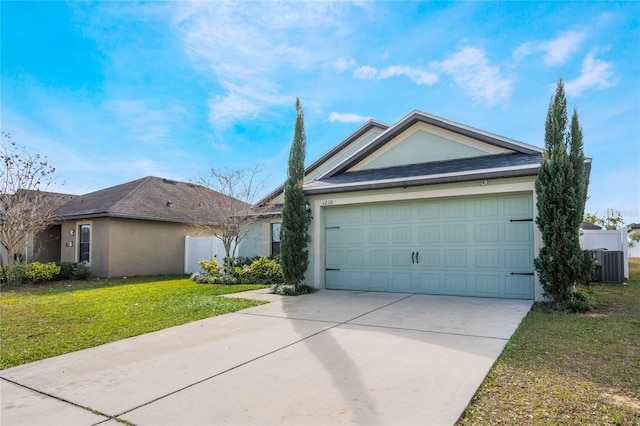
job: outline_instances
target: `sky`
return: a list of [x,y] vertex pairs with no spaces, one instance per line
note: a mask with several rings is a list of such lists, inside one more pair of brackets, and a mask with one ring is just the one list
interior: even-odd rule
[[0,127],[18,144],[45,157],[56,169],[56,180],[50,189],[79,195],[147,176],[196,182],[213,168],[233,170],[260,164],[266,193],[284,182],[295,121],[295,98],[299,97],[304,107],[308,165],[371,118],[392,125],[416,109],[535,146],[544,147],[544,121],[559,77],[564,79],[569,112],[577,108],[584,135],[585,155],[594,159],[586,211],[603,217],[612,210],[620,212],[626,223],[640,223],[640,2],[361,2],[218,2],[206,1],[137,2],[119,1],[69,2],[0,1],[1,37]]

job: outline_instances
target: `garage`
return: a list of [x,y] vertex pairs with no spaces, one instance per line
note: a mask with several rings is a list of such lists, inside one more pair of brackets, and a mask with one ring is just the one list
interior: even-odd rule
[[531,192],[510,194],[456,197],[397,202],[368,203],[353,205],[332,206],[324,208],[325,287],[331,289],[382,291],[503,298],[534,299],[534,270],[533,201]]

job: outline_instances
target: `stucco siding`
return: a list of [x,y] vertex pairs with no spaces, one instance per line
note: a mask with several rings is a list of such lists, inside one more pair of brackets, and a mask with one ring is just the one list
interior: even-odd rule
[[108,252],[108,267],[107,276],[111,277],[124,276],[182,274],[184,266],[185,235],[198,236],[203,235],[202,231],[179,223],[161,222],[107,218],[108,235],[106,239],[109,243]]
[[78,244],[78,227],[82,224],[91,224],[91,268],[94,277],[107,278],[111,277],[149,275],[182,274],[184,269],[185,236],[208,236],[207,232],[203,229],[178,223],[114,218],[96,218],[90,220],[66,221],[61,226],[61,262],[78,262],[79,257]]

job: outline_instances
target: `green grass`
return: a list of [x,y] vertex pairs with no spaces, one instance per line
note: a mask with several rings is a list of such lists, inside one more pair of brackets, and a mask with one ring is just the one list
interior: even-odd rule
[[630,285],[595,285],[591,287],[599,308],[587,314],[573,314],[551,311],[537,303],[515,333],[469,406],[458,425],[572,425],[576,424],[611,425],[640,425],[640,259],[630,259]]
[[60,282],[45,285],[4,289],[0,294],[0,369],[6,368],[66,353],[185,323],[235,311],[264,303],[243,299],[219,297],[220,295],[267,287],[262,285],[218,285],[198,284],[185,277],[153,277],[122,280],[105,280],[82,282]]

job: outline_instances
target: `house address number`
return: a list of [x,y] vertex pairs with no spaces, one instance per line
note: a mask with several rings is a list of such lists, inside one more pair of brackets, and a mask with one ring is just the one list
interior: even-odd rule
[[333,200],[325,200],[322,202],[322,206],[329,206],[333,205]]

